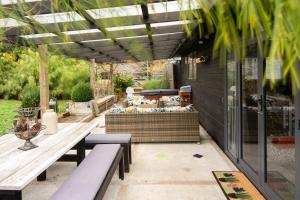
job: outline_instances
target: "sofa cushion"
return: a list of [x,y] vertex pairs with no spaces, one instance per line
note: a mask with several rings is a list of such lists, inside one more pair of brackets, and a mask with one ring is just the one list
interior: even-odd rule
[[178,95],[178,90],[176,89],[158,89],[154,90],[145,90],[141,91],[141,95],[146,96],[165,96],[174,95]]
[[174,95],[178,95],[178,90],[176,89],[161,89],[160,92],[161,96],[167,96]]
[[132,106],[127,108],[122,108],[116,105],[113,105],[115,106],[111,109],[111,113],[113,114],[128,113],[150,113],[175,112],[193,112],[194,110],[192,106],[193,105],[184,106],[186,107],[174,106],[162,108],[146,108],[136,107]]

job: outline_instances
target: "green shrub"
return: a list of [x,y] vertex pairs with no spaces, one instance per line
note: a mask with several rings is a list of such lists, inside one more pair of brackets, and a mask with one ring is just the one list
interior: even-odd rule
[[88,83],[83,83],[81,82],[74,86],[72,89],[71,99],[75,102],[83,102],[90,101],[93,97],[92,89]]
[[122,74],[118,73],[114,76],[113,81],[114,85],[114,89],[115,93],[120,94],[120,93],[124,93],[126,91],[127,87],[130,87],[134,85],[134,81],[132,76],[126,74]]
[[155,79],[151,79],[153,80],[148,80],[143,83],[143,88],[148,90],[153,89],[168,89],[169,87],[169,81],[166,79],[159,80]]
[[[14,46],[14,47],[1,47],[0,43],[0,98],[11,99],[22,99],[21,95],[24,87],[33,79],[37,85],[39,81],[39,56],[37,52],[34,48]],[[51,96],[55,96],[60,99],[65,99],[69,100],[71,97],[72,87],[78,83],[78,81],[89,83],[89,62],[68,57],[63,55],[57,55],[52,52],[49,52],[49,59],[48,74],[50,94]]]
[[32,86],[26,86],[23,91],[21,95],[21,104],[22,108],[33,107],[39,107],[40,105],[40,93],[39,88],[40,87],[31,85]]

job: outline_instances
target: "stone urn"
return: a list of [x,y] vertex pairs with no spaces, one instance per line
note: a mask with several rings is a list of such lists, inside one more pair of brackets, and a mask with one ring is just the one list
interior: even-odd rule
[[46,129],[42,132],[45,134],[53,134],[57,133],[58,129],[58,117],[56,113],[53,109],[48,109],[43,113],[42,118],[42,124],[46,126]]

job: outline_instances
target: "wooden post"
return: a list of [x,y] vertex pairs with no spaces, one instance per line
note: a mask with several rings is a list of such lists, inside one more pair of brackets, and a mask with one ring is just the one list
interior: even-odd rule
[[113,67],[113,63],[111,63],[110,66],[110,74],[111,86],[111,90],[112,94],[114,94],[113,83],[113,75],[114,71]]
[[95,96],[96,92],[96,87],[95,89],[96,83],[96,64],[95,59],[91,59],[90,70],[90,85],[92,89],[94,98],[96,95]]
[[40,61],[39,74],[40,92],[40,102],[41,112],[43,113],[49,106],[49,92],[48,73],[48,49],[47,45],[40,45],[38,46],[38,50]]
[[149,61],[147,59],[146,64],[147,77],[147,80],[149,80]]

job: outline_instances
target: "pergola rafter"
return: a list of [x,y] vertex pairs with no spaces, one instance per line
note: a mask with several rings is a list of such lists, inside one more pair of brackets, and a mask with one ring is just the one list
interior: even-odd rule
[[154,58],[153,41],[152,35],[151,24],[149,22],[149,12],[147,4],[143,3],[141,4],[141,8],[143,15],[143,19],[145,26],[146,24],[147,33],[149,41],[149,46],[150,44],[152,58]]
[[[59,37],[62,41],[68,40],[66,41],[69,42],[73,42],[81,46],[81,47],[89,49],[94,53],[101,55],[105,55],[105,56],[117,61],[121,61],[120,60],[102,52],[91,47],[85,46],[82,42],[74,41],[70,40],[68,36],[62,32],[61,32],[54,30],[52,31],[46,30],[50,33],[52,33]],[[33,30],[35,34],[39,34],[39,32],[36,28],[36,26],[41,27],[42,27],[42,24],[41,24],[30,16],[26,16],[19,10],[17,10],[18,17],[19,17],[23,19],[22,22],[27,24]],[[24,44],[22,45],[26,45],[27,41],[18,37],[18,40]],[[63,53],[67,55],[69,53],[63,50]],[[16,18],[15,20],[17,20]],[[89,59],[88,57],[87,59]]]

